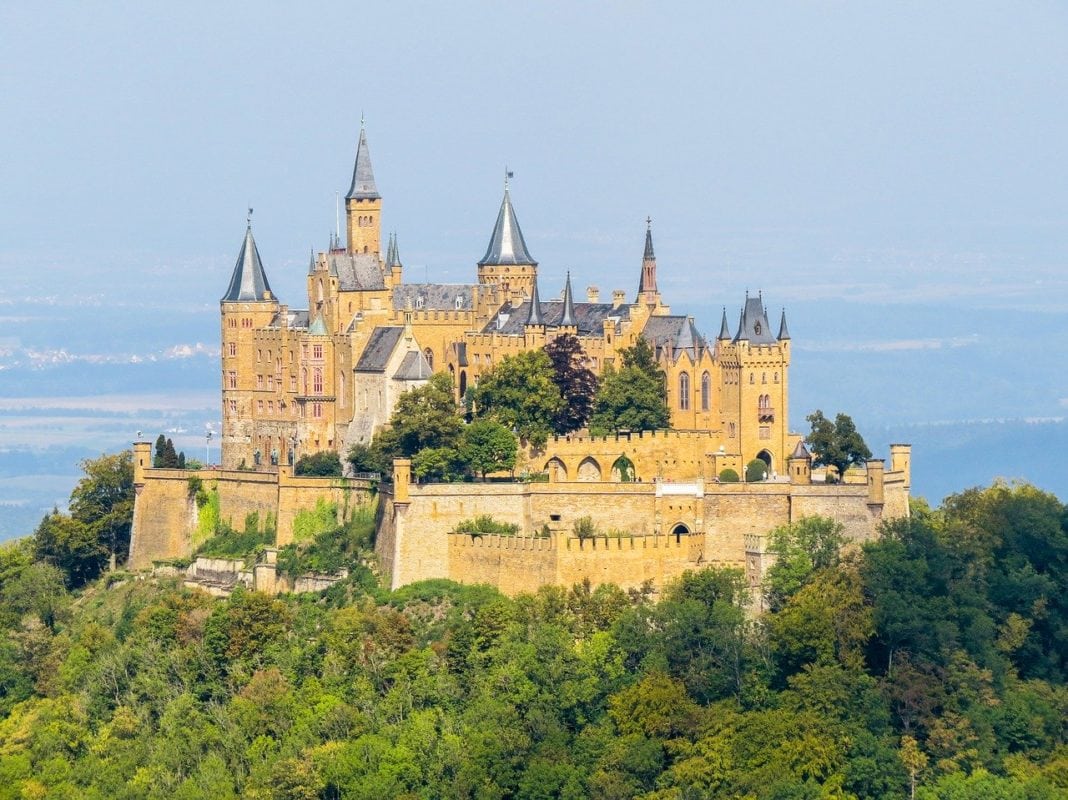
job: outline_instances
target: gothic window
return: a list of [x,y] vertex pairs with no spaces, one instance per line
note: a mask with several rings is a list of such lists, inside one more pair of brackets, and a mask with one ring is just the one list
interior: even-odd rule
[[236,343],[232,342],[229,345],[229,355],[233,357],[237,355],[237,347]]
[[231,414],[237,414],[237,401],[232,399],[229,402],[229,409]]
[[256,377],[257,389],[263,389],[263,376],[261,375],[257,375]]
[[273,376],[269,375],[267,377],[267,389],[273,391],[274,387]]
[[262,415],[264,411],[264,401],[262,400],[258,400],[257,403],[257,412]]
[[430,347],[425,349],[423,354],[430,368],[433,369],[433,353]]
[[767,382],[766,376],[766,372],[765,372],[763,373],[762,374],[762,384],[766,384]]
[[237,375],[236,371],[232,370],[227,373],[228,383],[228,388],[233,389],[237,389]]
[[774,376],[774,383],[779,383],[779,373],[775,371]]
[[322,403],[313,403],[312,414],[313,418],[317,419],[322,417]]
[[316,395],[321,395],[323,392],[323,377],[321,369],[315,369],[313,375],[313,390]]
[[706,371],[702,374],[701,383],[701,411],[710,411],[710,395],[711,391],[710,380],[710,374]]
[[682,410],[688,410],[690,406],[690,379],[688,373],[682,372],[679,376],[679,408]]
[[320,344],[314,344],[313,347],[313,359],[323,359],[323,346]]
[[736,424],[732,421],[728,426],[728,432],[729,438],[736,438]]
[[273,416],[274,412],[274,402],[273,400],[269,400],[267,404],[268,410],[268,414]]

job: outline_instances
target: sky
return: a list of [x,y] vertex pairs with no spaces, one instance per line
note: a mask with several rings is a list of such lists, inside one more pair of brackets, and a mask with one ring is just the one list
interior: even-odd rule
[[[786,307],[795,341],[793,425],[815,406],[846,410],[868,423],[940,423],[992,418],[1062,419],[1068,409],[1068,325],[1068,4],[963,2],[627,3],[2,3],[0,19],[0,398],[29,397],[50,408],[67,396],[153,393],[145,376],[124,385],[112,364],[198,362],[204,367],[184,388],[211,404],[218,336],[217,305],[240,247],[248,207],[271,285],[283,301],[300,307],[309,248],[324,248],[335,225],[336,197],[348,189],[361,120],[365,120],[387,231],[396,231],[408,281],[470,282],[496,219],[505,169],[513,171],[512,198],[547,298],[558,292],[569,269],[580,297],[586,285],[632,292],[637,283],[647,215],[652,218],[661,290],[676,312],[691,313],[714,336],[724,306],[733,320],[746,292],[762,292],[772,314]],[[23,418],[19,434],[0,424],[0,450],[35,440]]]

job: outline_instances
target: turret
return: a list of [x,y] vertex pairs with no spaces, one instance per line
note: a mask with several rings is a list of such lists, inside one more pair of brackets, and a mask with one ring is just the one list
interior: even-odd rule
[[573,300],[570,273],[568,270],[563,297],[563,305],[562,316],[559,325],[561,328],[566,327],[575,328],[577,333],[577,317],[575,311]]
[[485,254],[478,264],[479,284],[496,284],[500,287],[502,301],[508,299],[517,300],[522,297],[532,295],[537,272],[537,263],[529,253],[511,201],[506,177],[504,195],[496,222]]
[[361,123],[360,134],[351,185],[346,200],[347,243],[349,254],[371,254],[378,255],[380,251],[380,231],[381,197],[376,186],[365,131]]

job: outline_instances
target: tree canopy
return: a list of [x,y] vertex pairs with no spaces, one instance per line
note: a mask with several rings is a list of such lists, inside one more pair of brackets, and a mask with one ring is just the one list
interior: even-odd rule
[[839,412],[833,422],[825,417],[820,409],[805,418],[811,425],[811,430],[806,439],[812,453],[814,464],[833,467],[837,472],[837,479],[841,479],[849,467],[871,458],[871,452],[858,431],[851,417]]
[[553,369],[553,378],[562,399],[552,420],[553,431],[558,434],[565,434],[586,427],[593,412],[593,406],[599,383],[597,376],[585,364],[585,353],[578,338],[572,334],[564,334],[547,343],[544,348]]
[[655,360],[655,354],[650,344],[640,337],[634,347],[621,349],[622,368],[617,369],[610,365],[604,370],[594,404],[594,409],[590,422],[590,430],[598,436],[621,430],[654,430],[670,428],[670,411],[667,405],[666,376]]
[[531,350],[503,358],[493,369],[481,376],[473,397],[476,417],[496,420],[521,438],[536,446],[544,445],[553,427],[553,422],[562,405],[562,400],[551,361],[545,350]]

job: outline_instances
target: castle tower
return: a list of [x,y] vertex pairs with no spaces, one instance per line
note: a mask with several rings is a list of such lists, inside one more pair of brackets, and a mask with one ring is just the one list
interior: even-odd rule
[[346,197],[346,213],[348,254],[373,254],[377,256],[380,252],[381,196],[377,191],[365,131],[361,123],[360,137],[358,144],[351,187]]
[[485,254],[478,264],[478,278],[480,284],[495,284],[500,287],[502,300],[510,299],[514,302],[532,295],[537,272],[537,263],[529,253],[511,202],[506,178],[504,195],[498,217]]
[[[259,389],[257,382],[257,361],[261,356],[257,349],[256,334],[272,322],[281,307],[271,291],[252,232],[250,218],[227,292],[220,300],[222,324],[222,404],[223,420],[221,442],[223,467],[233,469],[243,462],[252,467],[252,442],[255,423],[254,396]],[[261,378],[265,369],[259,369]]]
[[651,218],[647,217],[647,228],[638,294],[636,302],[652,307],[658,306],[661,302],[656,280],[656,262],[651,233]]

